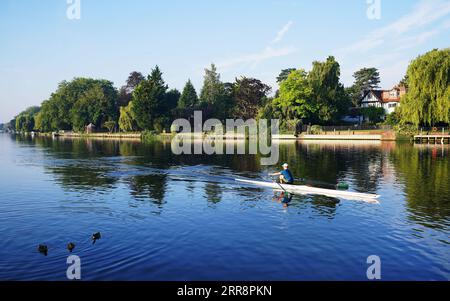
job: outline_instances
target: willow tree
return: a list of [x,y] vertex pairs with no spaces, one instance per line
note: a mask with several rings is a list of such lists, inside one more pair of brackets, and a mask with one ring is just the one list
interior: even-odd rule
[[312,90],[313,98],[317,104],[318,108],[316,120],[321,123],[332,123],[339,122],[342,116],[344,116],[351,104],[351,102],[345,91],[343,86],[340,82],[340,66],[333,56],[329,56],[325,62],[321,62],[317,61],[313,62],[313,67],[308,76],[309,85]]
[[121,131],[128,132],[134,131],[138,129],[136,121],[133,112],[133,103],[131,100],[128,105],[125,107],[120,107],[119,127]]
[[433,125],[437,123],[450,123],[450,49],[438,50],[435,49],[419,57],[412,62],[408,68],[407,74],[409,89],[406,95],[402,98],[400,110],[403,122],[409,122],[418,125]]

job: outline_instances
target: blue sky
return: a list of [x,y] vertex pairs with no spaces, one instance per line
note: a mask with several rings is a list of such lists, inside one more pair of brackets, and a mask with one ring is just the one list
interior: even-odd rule
[[376,67],[380,69],[383,88],[389,88],[403,77],[408,63],[418,55],[435,48],[450,47],[450,0],[381,0],[380,19],[369,19],[367,15],[370,0],[307,0],[172,0],[160,1],[138,0],[81,0],[81,19],[73,20],[67,19],[68,0],[1,0],[0,5],[0,122],[6,122],[26,107],[39,104],[50,96],[60,81],[80,76],[110,79],[118,87],[122,86],[130,72],[136,70],[146,74],[158,63],[170,87],[181,89],[189,77],[200,91],[204,68],[214,61],[225,82],[242,75],[258,78],[276,88],[275,79],[281,69],[291,67],[310,69],[313,60],[323,60],[329,55],[334,55],[341,64],[342,82],[346,85],[352,84],[352,73],[362,67]]

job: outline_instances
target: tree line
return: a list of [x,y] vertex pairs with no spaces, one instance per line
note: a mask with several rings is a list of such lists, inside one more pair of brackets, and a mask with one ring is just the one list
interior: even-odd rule
[[[228,119],[275,118],[281,119],[281,129],[292,129],[301,124],[333,125],[342,123],[342,117],[349,113],[349,108],[358,107],[365,91],[379,88],[380,74],[376,68],[364,68],[354,73],[354,84],[346,89],[340,81],[340,65],[332,55],[324,61],[314,61],[311,70],[293,68],[283,69],[277,78],[279,89],[271,96],[272,88],[257,78],[237,77],[234,82],[223,82],[214,64],[205,70],[203,85],[199,94],[189,79],[181,92],[176,89],[169,89],[158,66],[154,67],[147,76],[135,71],[130,74],[124,86],[117,90],[111,81],[86,78],[78,78],[60,83],[56,91],[38,107],[31,107],[22,112],[9,122],[8,127],[19,132],[71,130],[81,132],[91,123],[99,130],[132,132],[146,130],[158,132],[169,130],[172,121],[178,118],[191,119],[195,110],[202,110],[204,118]],[[401,106],[387,120],[394,123],[410,123],[416,125],[430,125],[450,122],[450,49],[432,51],[412,61],[405,76],[400,83],[408,87],[408,91],[401,101]],[[375,114],[369,111],[364,114]]]

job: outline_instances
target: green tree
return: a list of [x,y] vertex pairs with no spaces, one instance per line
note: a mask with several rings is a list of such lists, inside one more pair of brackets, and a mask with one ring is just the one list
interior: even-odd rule
[[401,120],[400,114],[397,112],[395,111],[387,115],[384,123],[391,126],[394,126],[400,123],[400,118]]
[[359,106],[362,97],[365,91],[372,89],[378,89],[380,81],[380,76],[379,72],[377,68],[363,68],[353,74],[354,82],[353,86],[349,89],[347,91],[350,95],[352,102],[354,106]]
[[263,83],[260,80],[252,78],[242,77],[236,80],[233,87],[233,96],[236,106],[234,114],[236,118],[248,119],[255,118],[257,115],[259,108],[263,105],[264,101],[271,89],[269,86]]
[[7,125],[7,129],[10,131],[14,131],[17,129],[15,128],[16,122],[16,117],[15,117],[9,121]]
[[30,132],[34,130],[35,128],[35,118],[38,113],[39,113],[40,109],[40,107],[34,106],[28,108],[15,117],[15,129],[20,132]]
[[433,50],[415,59],[408,67],[407,74],[409,89],[407,93],[401,100],[401,105],[399,109],[402,117],[402,122],[409,122],[415,125],[433,125],[439,123],[450,123],[450,48],[440,50]]
[[132,101],[125,107],[120,107],[119,127],[121,131],[128,132],[135,131],[138,129],[136,121],[133,114],[133,103]]
[[276,112],[278,108],[274,106],[274,98],[269,98],[269,97],[264,100],[264,101],[262,105],[258,110],[257,116],[256,118],[257,120],[261,119],[265,119],[268,120],[273,119],[276,115],[280,116],[280,114]]
[[317,61],[313,62],[313,67],[308,76],[308,81],[309,85],[312,90],[312,96],[315,101],[318,108],[315,120],[320,123],[334,123],[339,122],[341,117],[347,112],[350,105],[350,100],[345,91],[343,86],[340,82],[340,66],[333,56],[329,56],[325,62],[321,62]]
[[35,126],[39,131],[44,132],[50,132],[58,130],[58,121],[56,117],[58,113],[58,108],[57,108],[55,103],[53,103],[49,100],[47,100],[42,103],[41,107],[41,111],[37,114],[36,118],[36,122]]
[[287,79],[290,73],[296,70],[295,68],[286,68],[288,69],[283,69],[280,73],[277,78],[277,83],[281,83],[283,81]]
[[205,73],[203,86],[200,95],[200,105],[203,111],[205,118],[213,118],[223,119],[231,117],[232,112],[234,107],[231,84],[226,85],[220,81],[220,75],[217,70],[214,64],[211,64],[211,69],[205,69]]
[[37,126],[41,131],[47,132],[57,130],[72,130],[83,131],[85,126],[91,122],[100,128],[105,121],[110,120],[116,121],[118,116],[117,100],[118,96],[117,90],[113,86],[112,82],[105,80],[99,80],[87,78],[76,78],[70,82],[64,81],[58,85],[58,89],[51,96],[49,100],[43,102],[42,107]]
[[182,110],[187,109],[191,109],[195,108],[198,104],[198,98],[197,93],[191,81],[189,80],[188,80],[184,87],[180,98],[178,104],[178,108]]
[[166,92],[168,88],[162,77],[162,73],[157,65],[145,81],[142,81],[136,88],[133,93],[133,105],[132,110],[139,127],[145,130],[152,130],[154,127],[154,123],[155,119],[162,117],[163,114],[166,107],[164,103],[166,98]]
[[174,111],[177,107],[181,97],[181,93],[176,89],[170,89],[166,94],[164,106],[165,104],[165,106],[163,114],[164,115],[170,118],[172,118],[174,114]]
[[403,77],[403,79],[399,82],[399,86],[403,86],[407,88],[409,88],[409,83],[408,85],[409,78],[407,74]]
[[203,104],[214,105],[221,98],[224,89],[223,84],[220,80],[220,74],[218,73],[215,65],[211,63],[211,68],[209,69],[206,68],[205,71],[203,86],[201,90],[200,96],[200,100]]
[[380,122],[383,121],[384,115],[385,117],[385,112],[384,108],[375,107],[371,106],[372,107],[361,108],[361,114],[366,118],[367,118],[370,123],[375,124]]
[[287,79],[281,83],[278,97],[273,100],[273,106],[278,109],[278,113],[282,119],[281,122],[285,122],[290,119],[301,119],[304,123],[312,120],[317,110],[317,106],[315,102],[312,101],[312,90],[309,85],[306,71],[300,69],[290,73]]
[[107,121],[103,124],[103,127],[108,129],[109,133],[111,133],[115,130],[116,126],[116,122],[111,120]]
[[113,86],[112,82],[104,80],[84,79],[76,79],[73,87],[71,88],[76,95],[73,106],[70,110],[71,120],[74,131],[84,131],[86,125],[90,123],[94,124],[97,128],[101,128],[107,120],[116,121],[118,117],[117,98],[118,98],[117,91]]
[[119,94],[119,98],[118,102],[119,106],[127,106],[129,102],[130,102],[132,98],[132,94],[134,90],[145,78],[142,74],[142,73],[136,71],[132,71],[126,81],[126,84],[120,88]]

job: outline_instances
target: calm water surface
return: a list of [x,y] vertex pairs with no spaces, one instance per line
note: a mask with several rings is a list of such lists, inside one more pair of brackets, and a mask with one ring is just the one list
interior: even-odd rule
[[[280,145],[280,162],[289,161],[295,176],[308,179],[315,186],[330,187],[339,181],[347,181],[351,190],[381,194],[380,206],[324,197],[295,196],[290,206],[286,209],[274,200],[271,189],[239,186],[233,180],[235,176],[260,179],[278,168],[260,166],[260,157],[252,155],[176,156],[171,153],[170,144],[159,142],[145,145],[138,142],[25,138],[1,134],[0,139],[0,232],[2,243],[0,249],[0,280],[65,280],[68,253],[66,246],[71,240],[77,245],[73,253],[81,257],[83,280],[366,280],[367,256],[378,255],[382,262],[383,280],[450,280],[450,154],[448,146],[413,146],[407,143],[284,143]],[[49,246],[48,257],[39,253],[36,248],[42,242]],[[93,245],[90,240],[91,233],[102,232],[102,238]]]

